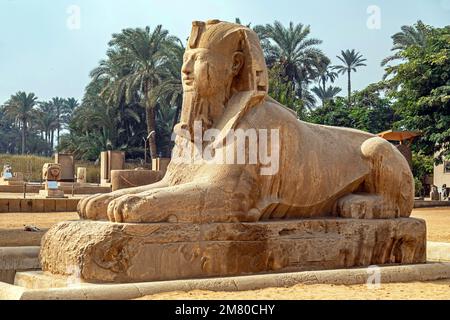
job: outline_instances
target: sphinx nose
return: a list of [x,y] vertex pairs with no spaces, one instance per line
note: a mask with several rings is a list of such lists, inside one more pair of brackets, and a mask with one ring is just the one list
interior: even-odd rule
[[187,60],[187,61],[183,63],[182,70],[181,69],[182,74],[186,75],[190,75],[192,72],[192,60],[191,59]]

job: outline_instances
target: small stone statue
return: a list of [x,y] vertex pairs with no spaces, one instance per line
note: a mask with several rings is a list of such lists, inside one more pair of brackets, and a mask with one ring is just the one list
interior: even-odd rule
[[431,191],[430,195],[431,201],[439,201],[440,199],[440,192],[439,194],[437,186],[433,185]]
[[4,165],[1,177],[5,180],[9,180],[13,178],[13,173],[12,168],[9,164],[5,164],[7,165]]
[[61,172],[62,168],[61,164],[51,163],[47,163],[43,165],[42,178],[45,181],[59,181],[61,178]]
[[449,196],[448,190],[446,184],[443,184],[442,189],[442,200],[448,200]]

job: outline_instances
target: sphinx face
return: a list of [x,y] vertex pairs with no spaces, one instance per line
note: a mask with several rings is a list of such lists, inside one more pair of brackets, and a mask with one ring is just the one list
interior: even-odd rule
[[233,79],[232,64],[232,58],[217,52],[202,48],[185,50],[184,61],[182,69],[182,78],[184,93],[190,94],[192,93],[204,98],[217,96],[219,94],[227,90]]
[[195,122],[201,122],[202,132],[212,127],[214,123],[223,113],[225,104],[230,95],[232,82],[235,75],[233,71],[233,54],[227,55],[216,51],[203,48],[186,50],[182,69],[183,95],[183,103],[180,123],[176,128],[176,132],[180,134],[179,129],[189,132],[192,141],[193,137],[193,130]]

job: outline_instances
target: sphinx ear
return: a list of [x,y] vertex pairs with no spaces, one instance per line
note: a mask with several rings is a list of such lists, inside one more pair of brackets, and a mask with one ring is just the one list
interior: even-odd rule
[[238,51],[239,52],[235,52],[233,56],[233,60],[232,71],[234,76],[238,75],[240,72],[244,64],[245,58],[244,54],[243,53]]

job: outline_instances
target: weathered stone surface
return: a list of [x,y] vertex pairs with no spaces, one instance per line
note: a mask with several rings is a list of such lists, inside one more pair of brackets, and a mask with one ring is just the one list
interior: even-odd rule
[[57,163],[61,165],[61,175],[59,180],[57,181],[74,182],[75,171],[75,167],[74,156],[71,154],[56,153],[55,156],[55,163]]
[[111,181],[111,170],[123,170],[125,162],[125,153],[120,151],[106,151],[101,153],[101,167],[100,172],[101,184],[109,184]]
[[83,280],[95,282],[134,282],[237,275],[271,272],[290,272],[308,270],[346,268],[371,265],[424,263],[426,259],[426,229],[424,220],[406,218],[383,220],[321,219],[252,223],[184,224],[176,223],[152,224],[118,224],[105,222],[85,221],[63,222],[53,227],[43,238],[40,259],[43,270],[54,274],[69,275],[79,270]]
[[436,242],[427,242],[427,257],[429,261],[431,261],[450,262],[450,243]]
[[[69,274],[78,268],[86,281],[121,282],[161,280],[350,267],[378,264],[425,262],[425,222],[408,218],[413,208],[414,182],[408,163],[399,151],[386,140],[363,131],[312,124],[300,121],[293,111],[270,98],[268,71],[257,34],[251,29],[238,24],[211,20],[193,23],[182,66],[183,102],[179,123],[173,128],[176,135],[171,161],[163,179],[157,182],[81,199],[78,208],[80,218],[91,221],[63,223],[51,229],[43,241],[41,259],[44,270],[57,274]],[[102,154],[102,183],[110,181],[109,171],[114,168],[110,154]]]
[[119,190],[106,195],[95,195],[80,202],[79,211],[80,218],[124,223],[156,223],[172,221],[198,223],[198,212],[204,213],[201,222],[252,222],[276,219],[300,219],[336,216],[348,218],[390,218],[409,217],[413,206],[414,182],[408,163],[401,153],[387,141],[370,133],[352,129],[318,125],[300,121],[294,112],[269,97],[269,82],[268,71],[258,35],[251,29],[241,25],[217,20],[203,22],[194,20],[182,67],[183,99],[180,121],[174,128],[175,137],[172,159],[162,180],[145,186]]
[[5,282],[10,284],[14,284],[14,278],[17,271],[36,270],[40,268],[38,257],[39,251],[39,247],[0,247],[0,282]]
[[[372,275],[365,267],[349,269],[310,271],[291,273],[255,275],[248,276],[169,281],[122,284],[84,284],[76,285],[66,276],[57,276],[35,271],[20,272],[16,275],[16,279],[27,287],[9,285],[0,281],[0,300],[95,300],[118,300],[133,299],[149,295],[165,292],[182,291],[186,292],[195,290],[218,291],[227,291],[231,292],[253,290],[275,287],[291,287],[297,284],[322,284],[345,285],[366,284]],[[396,266],[384,266],[379,269],[382,284],[400,282],[418,282],[442,280],[450,278],[450,263],[428,263],[423,264]]]
[[164,171],[144,170],[111,170],[111,177],[112,191],[147,185],[153,183],[160,181],[164,175]]

